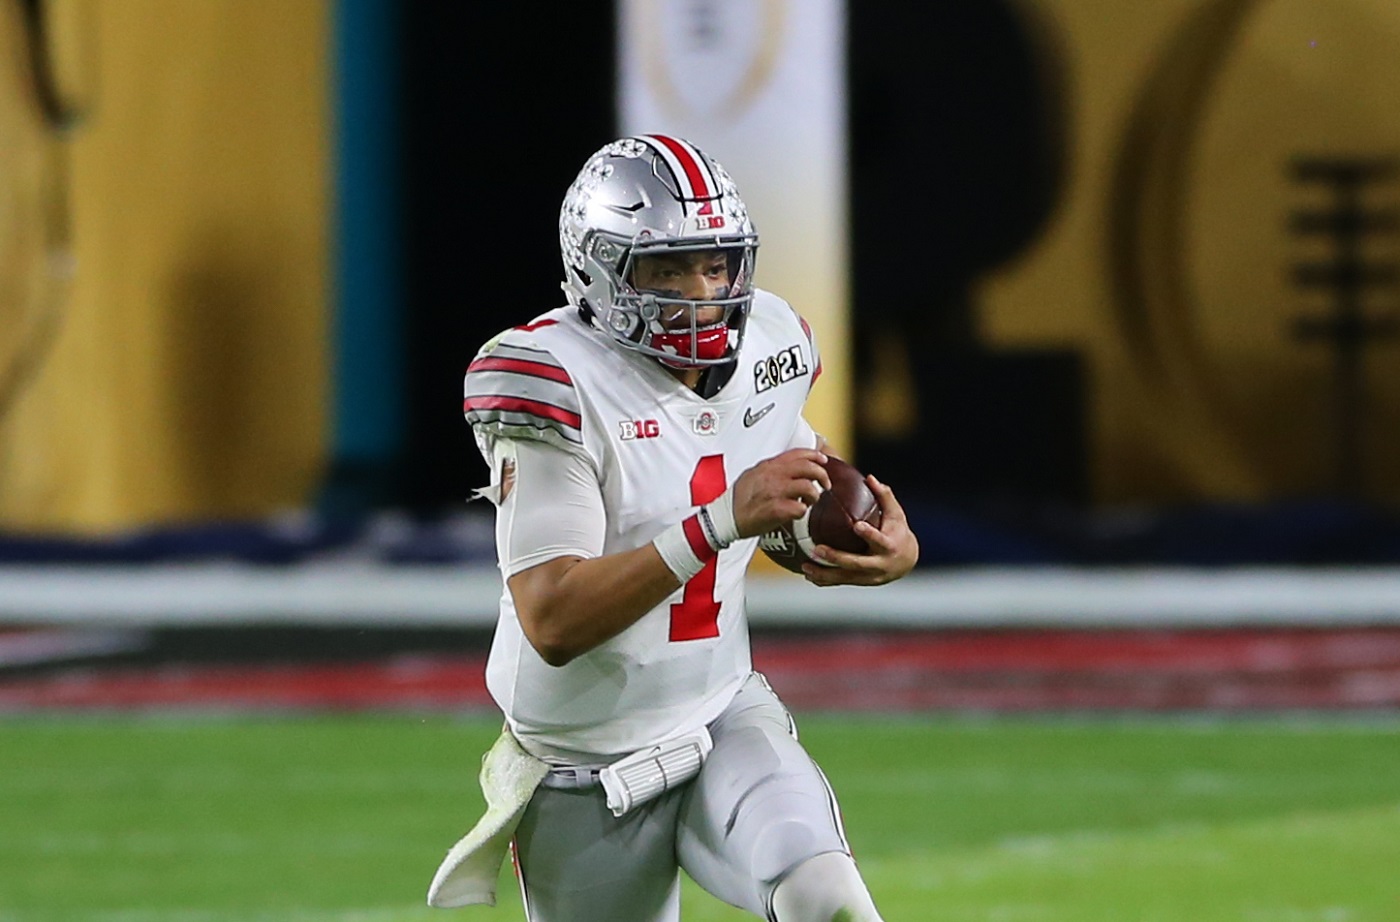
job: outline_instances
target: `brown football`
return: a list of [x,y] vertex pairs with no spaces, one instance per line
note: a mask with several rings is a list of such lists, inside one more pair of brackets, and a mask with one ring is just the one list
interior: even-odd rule
[[814,561],[810,554],[816,545],[826,545],[836,549],[856,553],[868,551],[868,544],[854,530],[854,521],[866,521],[878,528],[882,518],[878,501],[866,483],[864,474],[849,463],[828,455],[827,469],[832,485],[802,517],[760,538],[759,547],[769,558],[786,569],[798,573],[805,562]]

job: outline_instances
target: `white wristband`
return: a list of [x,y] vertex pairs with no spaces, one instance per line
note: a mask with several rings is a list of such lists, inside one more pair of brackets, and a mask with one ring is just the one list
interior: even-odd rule
[[734,511],[734,497],[731,487],[712,502],[702,507],[699,512],[715,547],[722,550],[740,538]]
[[704,529],[700,522],[700,515],[696,513],[665,530],[654,539],[653,543],[664,562],[683,585],[702,570],[708,561],[717,555],[717,550],[709,544],[704,534]]
[[652,541],[664,562],[682,584],[686,583],[723,549],[739,538],[733,510],[733,494],[727,490],[719,497],[679,523],[668,528]]

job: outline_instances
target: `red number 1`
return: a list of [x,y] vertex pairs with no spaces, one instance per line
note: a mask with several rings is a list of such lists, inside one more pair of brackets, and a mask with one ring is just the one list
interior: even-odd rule
[[[699,572],[685,584],[682,600],[670,606],[670,641],[677,642],[715,637],[719,635],[718,618],[720,605],[714,596],[717,570],[717,557],[709,560]],[[700,459],[690,481],[691,503],[697,507],[720,497],[727,485],[722,455],[710,455]]]

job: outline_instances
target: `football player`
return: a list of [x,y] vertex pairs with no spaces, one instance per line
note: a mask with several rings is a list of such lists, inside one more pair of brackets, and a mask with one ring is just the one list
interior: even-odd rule
[[[753,287],[758,237],[732,179],[711,157],[682,139],[650,134],[613,141],[589,159],[566,195],[558,222],[568,304],[497,336],[480,351],[466,373],[464,411],[491,471],[499,563],[506,586],[487,668],[487,687],[505,714],[506,730],[482,766],[488,816],[448,856],[429,890],[433,906],[492,901],[504,841],[510,841],[530,922],[672,922],[679,918],[679,868],[715,897],[775,922],[872,922],[880,917],[850,855],[834,794],[797,739],[789,713],[751,664],[744,596],[745,573],[760,535],[801,516],[829,484],[824,443],[801,415],[822,363],[808,325],[778,296]],[[826,566],[808,565],[807,578],[818,585],[886,583],[910,572],[918,545],[891,490],[871,479],[884,522],[857,527],[871,549],[860,555],[825,549]]]

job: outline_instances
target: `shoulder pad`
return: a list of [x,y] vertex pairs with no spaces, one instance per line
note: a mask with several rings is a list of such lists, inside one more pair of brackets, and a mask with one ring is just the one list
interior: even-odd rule
[[806,319],[785,299],[764,290],[758,289],[755,293],[755,305],[766,302],[773,302],[776,307],[781,307],[781,314],[795,320],[800,327],[812,351],[814,358],[818,352],[812,329]]
[[789,302],[774,295],[774,299],[783,306],[800,327],[808,345],[811,355],[813,370],[809,383],[809,388],[816,383],[822,372],[821,354],[817,345],[814,333],[809,323]]
[[548,442],[567,450],[577,450],[582,444],[580,401],[574,383],[565,367],[530,334],[534,331],[527,327],[508,331],[485,345],[468,368],[464,384],[464,411],[467,421],[477,430],[498,438],[523,438]]

